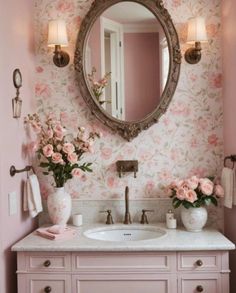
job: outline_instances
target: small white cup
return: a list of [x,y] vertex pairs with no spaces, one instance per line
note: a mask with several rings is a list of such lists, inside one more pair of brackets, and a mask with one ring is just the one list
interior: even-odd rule
[[72,221],[74,226],[82,226],[83,222],[83,216],[80,214],[75,214],[74,216],[73,214]]

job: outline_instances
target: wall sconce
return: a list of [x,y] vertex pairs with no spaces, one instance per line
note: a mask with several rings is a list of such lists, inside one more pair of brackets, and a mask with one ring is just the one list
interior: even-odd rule
[[58,67],[64,67],[69,64],[70,59],[69,54],[66,52],[61,50],[61,47],[67,47],[68,45],[68,41],[67,34],[66,25],[65,21],[61,20],[54,20],[49,22],[48,31],[48,46],[51,47],[55,47],[54,55],[53,60],[54,64]]
[[16,97],[12,99],[12,104],[13,118],[20,118],[21,115],[22,101],[19,96],[20,94],[20,90],[19,90],[22,85],[22,77],[21,73],[19,69],[15,69],[13,73],[13,83],[16,89]]
[[197,18],[193,18],[189,19],[188,24],[188,32],[187,43],[190,44],[195,44],[195,47],[192,47],[188,49],[185,53],[185,59],[188,63],[193,64],[197,64],[201,59],[201,52],[202,48],[201,47],[201,43],[205,43],[208,41],[207,38],[205,19],[202,17],[195,17]]

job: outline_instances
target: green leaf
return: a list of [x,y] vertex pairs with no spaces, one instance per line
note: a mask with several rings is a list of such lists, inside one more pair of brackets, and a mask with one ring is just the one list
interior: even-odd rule
[[40,167],[45,168],[47,168],[49,165],[49,163],[41,162],[40,165]]
[[218,203],[216,198],[212,196],[211,198],[211,202],[216,206],[218,206]]

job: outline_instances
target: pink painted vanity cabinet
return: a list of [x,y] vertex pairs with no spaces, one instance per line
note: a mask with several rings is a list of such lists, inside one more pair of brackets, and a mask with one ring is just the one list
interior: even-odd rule
[[41,251],[37,252],[32,252],[18,252],[18,293],[145,293],[195,293],[199,292],[210,293],[229,293],[229,276],[228,255],[227,251],[158,252],[45,252]]

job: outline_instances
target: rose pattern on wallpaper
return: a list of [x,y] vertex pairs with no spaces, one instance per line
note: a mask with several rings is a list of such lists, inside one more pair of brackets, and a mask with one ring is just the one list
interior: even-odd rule
[[[194,175],[203,176],[220,174],[223,156],[222,103],[222,82],[220,28],[220,0],[167,0],[163,2],[168,9],[176,26],[179,36],[183,54],[186,49],[187,23],[188,18],[195,16],[202,16],[206,17],[209,43],[203,46],[202,59],[198,65],[188,65],[183,58],[180,80],[175,94],[168,110],[162,117],[158,123],[142,133],[131,142],[127,142],[117,135],[115,135],[92,116],[80,95],[73,65],[73,57],[77,35],[82,20],[91,6],[92,0],[35,0],[36,54],[37,58],[36,71],[35,96],[37,103],[37,111],[40,115],[44,115],[52,111],[58,113],[62,111],[63,123],[72,130],[76,131],[78,125],[83,125],[91,131],[99,131],[103,132],[103,138],[96,144],[94,152],[89,158],[93,165],[94,173],[86,174],[79,180],[69,181],[67,188],[74,199],[116,199],[123,198],[125,185],[129,185],[131,190],[130,195],[132,199],[149,198],[156,198],[165,196],[164,188],[176,177],[182,178]],[[64,68],[58,68],[52,63],[53,49],[47,48],[47,29],[48,21],[56,18],[62,18],[66,20],[68,29],[70,47],[65,49],[70,53],[71,59],[70,65]],[[115,168],[115,162],[120,159],[139,159],[139,171],[135,180],[132,174],[119,178]],[[44,177],[39,174],[41,181],[41,188],[45,199],[52,190],[50,178],[46,182]]]

